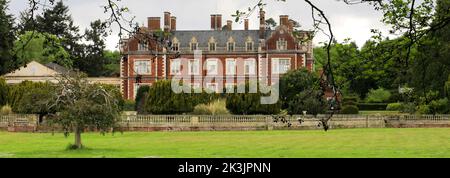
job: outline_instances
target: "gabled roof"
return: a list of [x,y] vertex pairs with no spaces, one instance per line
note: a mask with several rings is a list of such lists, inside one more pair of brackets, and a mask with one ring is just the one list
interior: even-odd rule
[[44,65],[35,61],[31,61],[24,66],[12,72],[5,75],[7,77],[46,77],[59,75],[61,74],[70,72],[70,70],[64,67],[54,63],[49,63]]

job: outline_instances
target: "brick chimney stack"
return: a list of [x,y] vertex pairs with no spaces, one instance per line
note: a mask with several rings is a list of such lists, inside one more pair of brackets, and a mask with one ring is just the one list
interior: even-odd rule
[[171,31],[171,13],[169,12],[164,12],[164,31],[167,32]]
[[232,31],[232,23],[234,23],[230,20],[228,20],[227,23],[227,29],[230,31]]
[[280,25],[285,25],[283,26],[289,27],[289,22],[290,24],[289,20],[289,16],[287,15],[280,15]]
[[222,28],[222,15],[220,14],[212,14],[211,17],[211,29],[214,30],[221,30]]
[[148,17],[148,29],[152,31],[158,30],[161,29],[160,25],[161,21],[160,23],[161,18],[159,17]]
[[259,37],[260,39],[264,39],[265,37],[265,32],[266,28],[265,21],[265,11],[262,9],[260,9],[260,16],[259,14],[260,22]]
[[244,19],[244,28],[245,30],[249,30],[249,19]]
[[176,21],[177,23],[177,20],[175,16],[172,16],[171,19],[171,29],[172,31],[176,31],[177,28],[176,24],[177,25]]

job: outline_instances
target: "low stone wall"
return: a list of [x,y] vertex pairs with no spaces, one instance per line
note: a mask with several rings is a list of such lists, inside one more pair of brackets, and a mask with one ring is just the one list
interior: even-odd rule
[[[325,115],[320,115],[316,117],[310,116],[291,116],[275,119],[274,117],[265,115],[257,116],[201,116],[179,115],[124,115],[117,129],[123,131],[137,131],[141,132],[162,131],[244,131],[267,130],[302,130],[323,129],[320,119],[326,117]],[[336,115],[329,121],[330,129],[349,128],[413,128],[450,127],[450,115],[422,116],[411,115],[387,116],[373,115],[369,116],[361,115]],[[0,116],[0,131],[21,132],[60,132],[62,128],[54,127],[49,127],[45,125],[39,125],[36,121],[37,116],[31,115],[10,115],[8,116]],[[95,129],[86,129],[87,132],[91,131],[95,132]]]

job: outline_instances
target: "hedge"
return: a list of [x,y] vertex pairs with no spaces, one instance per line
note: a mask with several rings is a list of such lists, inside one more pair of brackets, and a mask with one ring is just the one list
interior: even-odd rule
[[359,110],[375,110],[379,111],[386,110],[388,103],[359,103],[358,106]]

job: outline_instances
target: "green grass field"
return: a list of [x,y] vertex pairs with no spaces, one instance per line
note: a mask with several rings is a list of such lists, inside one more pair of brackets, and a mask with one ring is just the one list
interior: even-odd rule
[[343,129],[326,132],[321,130],[307,131],[258,131],[236,132],[162,132],[140,133],[127,132],[123,134],[118,133],[114,135],[108,134],[104,136],[96,133],[83,134],[83,142],[87,149],[81,150],[66,150],[66,146],[73,141],[73,134],[66,139],[62,134],[58,134],[16,133],[0,132],[0,157],[128,157],[164,157],[191,158],[195,157],[220,158],[280,158],[291,157],[295,158],[316,157],[423,157],[450,157],[450,128],[433,128],[431,129]]

